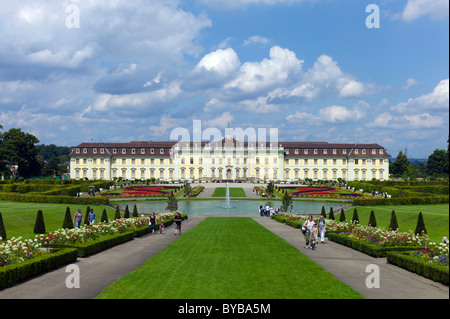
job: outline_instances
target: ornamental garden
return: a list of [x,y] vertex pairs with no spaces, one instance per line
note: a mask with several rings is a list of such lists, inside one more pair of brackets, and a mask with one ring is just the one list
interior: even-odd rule
[[[72,262],[76,260],[150,232],[148,225],[149,217],[142,215],[135,209],[122,211],[111,206],[115,200],[158,198],[168,201],[169,210],[158,214],[157,228],[161,218],[165,224],[172,223],[176,209],[176,198],[188,198],[192,200],[203,191],[203,186],[192,187],[188,184],[176,186],[160,185],[127,185],[111,188],[114,182],[72,181],[65,182],[43,181],[26,181],[20,183],[4,182],[0,183],[0,289],[20,282],[38,274]],[[353,248],[377,258],[386,257],[388,262],[446,285],[449,283],[448,252],[448,181],[438,182],[374,182],[351,182],[345,185],[333,185],[325,183],[318,185],[276,185],[270,184],[255,187],[262,199],[268,195],[280,200],[330,200],[340,201],[353,205],[350,210],[339,212],[317,212],[315,218],[322,214],[327,222],[327,236],[329,240]],[[91,206],[96,208],[98,222],[94,225],[84,225],[80,228],[74,228],[72,223],[73,213],[80,206],[86,213]],[[272,219],[300,229],[307,216],[290,213],[288,208]],[[89,193],[94,188],[95,195],[80,196],[80,193]],[[29,234],[34,225],[34,235],[21,236],[21,234]],[[12,236],[7,236],[11,228],[15,228]],[[32,211],[41,206],[46,208],[36,212]],[[218,190],[216,197],[223,193]]]

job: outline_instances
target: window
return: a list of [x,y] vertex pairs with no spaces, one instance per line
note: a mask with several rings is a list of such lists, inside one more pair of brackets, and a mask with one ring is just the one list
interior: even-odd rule
[[164,148],[160,149],[160,154],[164,154],[164,149],[162,149]]
[[122,150],[122,154],[126,154],[126,149],[124,147]]
[[150,149],[150,154],[154,154],[154,149],[152,149],[154,148]]
[[323,155],[324,153],[326,155],[327,153],[327,149],[324,149],[323,151]]
[[362,154],[366,154],[366,150],[364,149],[362,149]]
[[78,147],[76,150],[77,155],[78,154],[80,153],[80,149]]
[[136,153],[136,149],[133,148],[132,150],[132,154],[135,154]]
[[97,149],[95,147],[93,150],[93,154],[97,154]]
[[308,154],[308,150],[306,148],[304,151],[304,154],[308,155],[306,154]]
[[143,147],[141,150],[141,154],[145,154],[145,149]]
[[85,154],[87,154],[87,149],[85,147],[83,150],[84,155]]
[[117,149],[113,149],[113,154],[117,154]]
[[336,155],[337,154],[337,150],[335,149],[333,149],[333,154]]
[[192,156],[190,159],[190,164],[194,164],[194,159]]
[[318,154],[318,150],[316,149],[314,149],[314,154]]
[[295,154],[299,154],[299,150],[297,149],[295,149]]
[[104,154],[104,148],[101,148],[100,151],[101,154]]
[[381,155],[384,153],[382,149],[380,149],[379,152],[380,156]]

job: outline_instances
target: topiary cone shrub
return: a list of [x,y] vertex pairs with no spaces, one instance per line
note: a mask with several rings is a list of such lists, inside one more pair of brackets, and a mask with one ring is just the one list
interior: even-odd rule
[[71,208],[67,207],[63,224],[62,228],[65,229],[72,229],[73,227],[73,222],[71,214],[70,209]]
[[34,234],[46,234],[44,219],[42,210],[38,210],[34,227]]
[[108,221],[108,219],[106,209],[104,209],[101,217],[101,222],[103,222],[107,223]]
[[334,212],[332,208],[330,206],[329,217],[327,217],[331,220],[335,220]]
[[427,234],[427,233],[423,217],[422,212],[420,212],[418,216],[418,219],[415,231],[415,235],[416,234],[422,235],[422,233]]
[[389,231],[390,230],[396,231],[399,228],[395,212],[396,211],[392,210],[390,223],[389,227]]
[[346,220],[346,218],[345,213],[343,209],[342,208],[340,214],[339,219],[340,222],[345,222]]
[[359,224],[359,218],[358,213],[356,208],[354,208],[352,219],[352,223],[356,223]]
[[89,225],[89,217],[90,207],[88,206],[86,210],[86,212],[84,218],[84,225]]
[[132,216],[133,217],[138,217],[138,212],[137,207],[138,206],[134,205]]
[[377,225],[377,224],[374,211],[372,210],[370,214],[369,221],[369,226],[376,227]]
[[119,207],[116,207],[115,215],[114,219],[116,220],[121,219],[121,216]]

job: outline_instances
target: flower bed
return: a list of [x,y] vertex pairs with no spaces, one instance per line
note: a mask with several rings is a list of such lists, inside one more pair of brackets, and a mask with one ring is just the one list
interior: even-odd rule
[[349,199],[361,198],[366,197],[360,193],[348,192],[337,188],[331,187],[316,187],[302,186],[298,187],[294,186],[280,186],[282,187],[277,187],[280,192],[281,196],[285,190],[293,197],[313,197],[326,198]]
[[20,237],[14,237],[6,241],[2,241],[0,236],[0,267],[8,266],[9,265],[15,263],[23,262],[27,260],[35,258],[39,256],[43,256],[51,253],[51,250],[43,246],[42,242],[30,240],[24,240]]
[[165,197],[169,196],[171,192],[178,192],[181,187],[171,186],[134,186],[132,187],[127,187],[122,189],[120,193],[114,192],[104,193],[100,196],[109,197]]

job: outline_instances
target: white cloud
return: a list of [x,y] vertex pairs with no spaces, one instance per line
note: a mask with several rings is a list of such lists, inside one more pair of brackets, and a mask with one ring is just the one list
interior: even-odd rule
[[205,70],[211,72],[215,72],[224,77],[228,76],[233,73],[237,71],[240,66],[240,62],[236,52],[231,48],[229,48],[224,50],[222,49],[212,52],[204,56],[197,65],[194,71]]
[[449,107],[449,79],[444,79],[434,88],[432,92],[421,96],[416,98],[410,98],[407,102],[403,102],[396,105],[391,108],[394,111],[402,113],[411,112],[419,110],[439,110],[448,111]]
[[297,3],[312,2],[316,0],[199,0],[203,3],[209,6],[219,9],[227,9],[244,8],[250,5],[267,5],[288,4],[293,4]]
[[332,123],[341,122],[358,121],[364,116],[364,112],[357,108],[350,110],[342,106],[334,105],[321,109],[319,112],[320,119],[324,120],[324,121]]
[[409,0],[402,14],[402,19],[406,21],[412,21],[420,18],[424,16],[429,16],[433,19],[437,19],[441,18],[448,17],[449,13],[449,0]]
[[244,46],[247,46],[255,44],[260,44],[264,45],[269,43],[270,41],[268,38],[257,35],[255,35],[248,38],[248,39],[244,41]]

